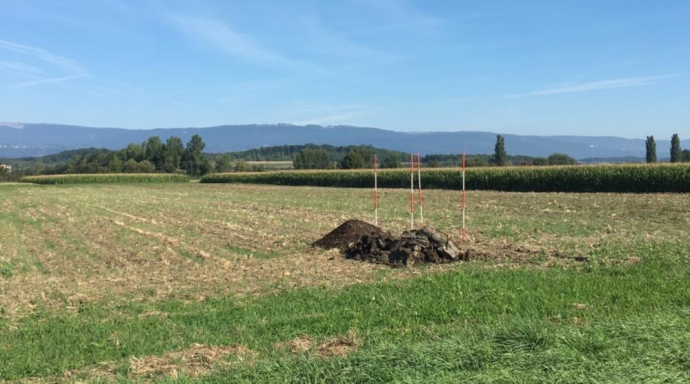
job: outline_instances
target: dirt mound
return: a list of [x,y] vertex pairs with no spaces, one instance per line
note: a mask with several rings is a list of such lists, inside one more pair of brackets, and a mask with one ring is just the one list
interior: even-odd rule
[[357,220],[348,220],[312,245],[328,249],[337,248],[349,259],[395,266],[410,266],[422,263],[447,263],[467,259],[469,255],[458,248],[447,235],[430,225],[418,230],[412,230],[403,232],[400,238],[394,238],[390,234],[373,225]]
[[390,235],[382,230],[380,228],[360,220],[352,219],[345,222],[312,244],[313,246],[328,249],[336,248],[342,251],[346,250],[349,246],[360,241],[361,238],[365,236],[369,238],[379,238],[390,237]]
[[388,237],[375,237],[363,236],[360,241],[349,246],[344,252],[347,258],[352,259],[396,266],[410,266],[423,263],[446,263],[465,260],[467,255],[458,248],[447,235],[435,229],[430,224],[419,230],[404,231],[399,239],[395,239]]

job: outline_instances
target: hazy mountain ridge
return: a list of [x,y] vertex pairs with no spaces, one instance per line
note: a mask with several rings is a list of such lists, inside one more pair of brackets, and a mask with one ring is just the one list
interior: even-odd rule
[[[170,136],[179,136],[186,142],[193,134],[199,134],[207,144],[205,151],[216,153],[244,150],[267,146],[314,143],[339,146],[356,145],[370,145],[393,150],[417,152],[423,154],[445,154],[458,153],[464,150],[469,154],[492,154],[497,133],[470,131],[442,132],[400,132],[368,127],[307,125],[275,124],[229,125],[201,128],[162,128],[139,130],[115,128],[103,128],[50,124],[0,123],[0,157],[19,157],[48,155],[71,149],[98,147],[113,149],[121,149],[132,143],[140,143],[152,136],[159,136],[164,140]],[[566,136],[535,136],[504,134],[508,154],[535,156],[546,156],[555,152],[565,153],[576,158],[645,157],[645,140],[614,137]],[[660,158],[665,157],[670,147],[670,140],[661,140],[657,137],[657,153]],[[690,148],[690,139],[680,142],[683,148]]]

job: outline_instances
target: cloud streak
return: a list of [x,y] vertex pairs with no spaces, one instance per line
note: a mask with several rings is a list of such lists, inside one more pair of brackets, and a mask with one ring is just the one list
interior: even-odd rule
[[635,87],[651,85],[659,83],[663,80],[681,76],[677,74],[653,76],[631,78],[613,79],[577,84],[542,90],[525,93],[507,95],[503,98],[513,98],[532,97],[559,94],[578,93],[601,90],[605,90],[619,88]]
[[49,52],[43,49],[26,45],[19,44],[0,39],[0,48],[27,55],[32,56],[43,61],[50,63],[70,72],[81,74],[85,74],[88,72],[77,61],[58,55]]
[[292,61],[262,46],[247,36],[237,32],[217,20],[192,17],[186,17],[172,14],[168,16],[169,22],[177,29],[185,34],[194,40],[201,42],[221,51],[228,55],[245,60],[271,66],[293,66]]
[[0,70],[4,70],[21,76],[25,76],[29,77],[38,76],[44,74],[44,71],[38,68],[24,63],[4,61],[0,61]]
[[66,82],[71,80],[88,76],[89,75],[85,73],[61,77],[40,79],[21,83],[12,86],[12,89],[21,89],[33,86],[44,84],[50,84],[61,83]]

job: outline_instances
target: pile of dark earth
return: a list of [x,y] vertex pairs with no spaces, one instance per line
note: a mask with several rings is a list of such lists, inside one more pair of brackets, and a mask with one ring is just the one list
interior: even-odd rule
[[396,267],[409,266],[426,263],[448,263],[469,259],[469,252],[460,250],[447,235],[430,225],[418,230],[405,231],[397,238],[375,226],[359,220],[348,220],[319,240],[313,243],[313,246],[328,249],[338,248],[348,259],[384,264]]

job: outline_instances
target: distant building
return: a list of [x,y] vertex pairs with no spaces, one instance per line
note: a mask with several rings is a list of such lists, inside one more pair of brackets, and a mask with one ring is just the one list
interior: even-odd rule
[[11,172],[12,168],[11,166],[3,164],[0,164],[0,169],[7,170],[5,171]]

